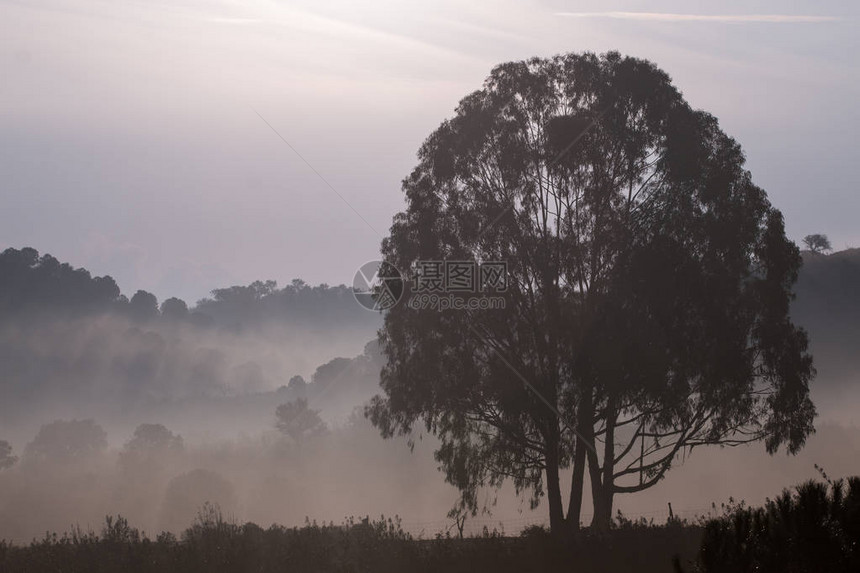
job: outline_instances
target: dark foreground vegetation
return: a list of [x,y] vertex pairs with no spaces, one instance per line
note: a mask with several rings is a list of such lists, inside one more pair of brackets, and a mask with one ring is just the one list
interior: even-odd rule
[[822,472],[825,482],[809,481],[797,487],[793,492],[786,490],[774,500],[767,500],[765,507],[751,508],[741,503],[729,508],[723,516],[706,523],[704,540],[700,554],[701,568],[709,573],[722,572],[773,571],[778,572],[860,572],[860,477],[851,477],[846,480],[831,480]]
[[842,480],[826,480],[822,482],[807,482],[756,509],[740,503],[725,507],[722,515],[693,524],[672,518],[664,526],[617,517],[610,531],[602,533],[586,529],[561,544],[543,527],[530,527],[517,538],[486,531],[481,536],[462,538],[440,535],[433,539],[416,539],[402,529],[398,519],[349,519],[340,525],[309,523],[299,529],[274,526],[264,529],[252,523],[240,525],[224,519],[216,507],[205,505],[195,522],[178,537],[166,532],[151,540],[121,517],[107,518],[100,534],[74,529],[62,535],[49,534],[25,547],[0,542],[0,571],[127,572],[259,572],[278,571],[311,572],[426,572],[631,571],[765,572],[860,571],[860,476]]
[[164,532],[151,541],[121,518],[107,518],[101,533],[70,531],[61,536],[49,535],[25,547],[0,545],[0,571],[125,572],[258,572],[281,571],[318,573],[335,572],[427,572],[630,571],[671,571],[670,556],[678,554],[682,561],[689,562],[694,558],[701,539],[701,527],[676,524],[659,527],[648,527],[628,524],[603,535],[583,533],[572,543],[559,546],[544,529],[537,528],[520,537],[505,537],[490,531],[479,537],[457,538],[416,539],[402,530],[396,520],[348,520],[342,525],[308,523],[302,528],[269,527],[265,530],[252,523],[240,525],[223,520],[216,511],[202,516],[178,538]]

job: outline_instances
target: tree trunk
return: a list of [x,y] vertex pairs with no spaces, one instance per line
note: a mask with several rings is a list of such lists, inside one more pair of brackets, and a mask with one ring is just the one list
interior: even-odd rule
[[594,504],[595,508],[592,523],[593,528],[603,531],[609,530],[611,526],[614,493],[611,484],[607,485],[601,484],[598,488],[598,490],[594,496]]
[[557,433],[554,439],[547,440],[546,469],[545,467],[547,493],[550,517],[550,528],[553,535],[562,536],[565,528],[565,523],[561,493],[559,474],[558,441]]
[[573,473],[571,480],[571,487],[567,519],[568,525],[568,530],[572,532],[578,531],[580,526],[584,480],[586,453],[586,447],[581,438],[577,437],[574,454]]
[[[593,447],[593,407],[590,389],[584,393],[577,417],[578,434],[576,438],[573,465],[573,472],[571,480],[571,489],[567,519],[570,531],[578,531],[580,527],[586,458],[589,446]],[[591,444],[586,443],[586,439],[590,440]]]
[[[608,530],[611,526],[614,491],[614,432],[616,419],[613,400],[610,396],[607,406],[606,415],[606,428],[602,468],[596,466],[591,472],[592,479],[597,475],[599,483],[597,487],[592,487],[594,506],[594,514],[592,526],[600,530]],[[593,460],[597,460],[596,454]]]

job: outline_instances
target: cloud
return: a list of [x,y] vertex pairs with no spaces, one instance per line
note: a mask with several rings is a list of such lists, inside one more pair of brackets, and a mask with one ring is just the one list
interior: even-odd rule
[[209,23],[210,22],[221,24],[240,25],[256,24],[264,22],[264,20],[255,18],[242,18],[220,17],[213,17],[208,19]]
[[[256,0],[235,5],[241,9],[220,10],[216,13],[206,10],[199,13],[203,20],[209,23],[219,25],[245,26],[254,25],[273,27],[285,27],[304,34],[315,35],[324,46],[328,44],[331,38],[341,41],[353,42],[353,47],[360,48],[368,43],[374,43],[394,50],[409,50],[422,53],[427,57],[446,57],[475,62],[484,62],[460,50],[373,25],[367,24],[349,17],[347,12],[341,17],[330,16],[325,13],[296,7],[291,5],[262,0]],[[301,50],[308,49],[307,38],[302,41],[295,41],[294,45]]]
[[762,14],[730,15],[708,15],[646,12],[617,12],[557,12],[557,16],[581,18],[603,18],[631,20],[667,22],[702,22],[739,23],[817,23],[837,21],[841,18],[830,16]]

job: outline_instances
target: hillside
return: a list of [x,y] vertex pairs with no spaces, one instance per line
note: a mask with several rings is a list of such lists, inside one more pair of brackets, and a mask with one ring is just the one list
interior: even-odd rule
[[[130,298],[122,295],[111,277],[93,277],[87,272],[27,248],[0,252],[0,388],[2,395],[0,430],[9,435],[10,427],[25,419],[39,418],[37,411],[56,416],[108,415],[98,407],[110,403],[111,418],[122,419],[126,412],[172,412],[193,411],[208,419],[212,413],[246,430],[263,427],[261,416],[267,415],[277,390],[297,374],[311,380],[319,365],[334,364],[337,357],[360,357],[381,324],[381,316],[357,305],[348,286],[310,286],[298,279],[281,289],[272,281],[212,290],[212,296],[190,308],[176,298],[159,304],[155,297],[140,290]],[[844,405],[854,395],[860,362],[856,348],[860,326],[860,248],[826,255],[805,252],[792,311],[795,320],[808,330],[819,376],[814,384],[814,398],[824,416],[850,422],[853,411]],[[326,416],[340,419],[372,394],[376,386],[362,382],[358,391],[346,383],[327,393]],[[250,426],[241,420],[255,420]]]
[[860,337],[860,249],[850,249],[828,255],[816,254],[808,251],[803,253],[804,263],[795,286],[796,298],[792,311],[795,320],[809,330],[815,350],[822,355],[819,363],[832,359],[841,360],[855,358],[857,341]]

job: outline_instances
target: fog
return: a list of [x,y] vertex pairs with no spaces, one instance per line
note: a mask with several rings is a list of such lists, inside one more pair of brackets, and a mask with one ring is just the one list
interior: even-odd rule
[[292,443],[269,430],[257,436],[184,445],[180,447],[112,448],[72,460],[37,459],[32,452],[26,452],[17,467],[0,475],[3,493],[0,537],[25,540],[49,530],[64,530],[73,524],[97,528],[106,514],[121,514],[152,534],[167,529],[177,533],[188,526],[206,501],[218,505],[224,514],[241,522],[248,520],[267,525],[274,523],[301,525],[307,515],[314,519],[339,521],[347,515],[408,513],[412,519],[434,514],[440,502],[453,504],[454,490],[443,486],[424,447],[417,447],[413,456],[404,443],[384,442],[360,418],[329,431],[326,437],[300,444]]
[[[357,356],[373,335],[373,329],[346,326],[335,331],[287,326],[266,326],[252,331],[234,332],[218,328],[205,329],[189,324],[137,324],[122,316],[107,315],[33,324],[18,320],[0,325],[4,398],[0,407],[0,435],[21,445],[38,430],[41,423],[55,419],[95,418],[109,430],[112,445],[119,445],[139,422],[162,421],[194,440],[223,438],[260,431],[272,425],[261,417],[263,405],[276,399],[278,389],[296,375],[311,380],[317,368],[338,356]],[[332,397],[325,410],[332,419],[344,417],[354,404],[342,405],[343,399]],[[229,416],[229,425],[218,419],[231,408],[245,413],[240,416]]]
[[[97,530],[106,515],[120,514],[153,536],[166,529],[177,534],[189,525],[206,502],[217,504],[228,517],[242,523],[302,525],[306,519],[339,523],[348,516],[401,516],[404,528],[418,536],[432,537],[453,527],[446,514],[458,498],[456,490],[445,483],[431,455],[436,441],[425,435],[411,451],[405,439],[383,440],[358,410],[347,422],[330,427],[324,435],[297,444],[269,428],[241,437],[183,441],[181,448],[151,443],[133,447],[131,433],[111,435],[111,441],[125,443],[70,458],[40,456],[33,447],[16,449],[23,459],[11,469],[0,472],[0,537],[24,542],[49,531],[62,531],[74,526]],[[765,455],[762,445],[697,451],[656,487],[634,496],[619,496],[618,509],[628,516],[665,521],[670,502],[676,514],[690,519],[716,511],[731,497],[758,504],[783,488],[817,476],[816,463],[834,477],[856,473],[856,461],[860,456],[860,427],[823,422],[802,452],[797,457]],[[516,497],[509,486],[498,492],[486,491],[483,497],[489,511],[467,520],[467,531],[479,532],[484,525],[514,534],[529,524],[546,523],[545,503],[532,512],[526,500]],[[232,427],[243,420],[221,418],[219,423]],[[273,424],[274,415],[255,422],[259,425]],[[590,518],[590,504],[587,498],[582,519]]]
[[[89,313],[58,318],[29,314],[5,317],[0,328],[3,400],[0,404],[0,438],[9,442],[18,462],[0,471],[0,538],[23,541],[75,526],[98,529],[106,514],[121,514],[154,537],[160,531],[182,532],[208,501],[239,523],[302,525],[306,519],[338,523],[348,516],[400,516],[406,530],[428,538],[453,526],[446,514],[457,501],[457,490],[446,483],[432,455],[437,441],[426,433],[386,441],[364,416],[362,407],[378,390],[379,369],[385,364],[374,338],[380,316],[358,307],[359,315],[342,309],[319,321],[271,318],[277,313],[260,311],[280,290],[256,298],[237,315],[223,302],[200,302],[194,312],[209,311],[210,321],[168,320],[164,315],[144,321],[117,312]],[[756,504],[789,486],[819,475],[816,464],[833,477],[859,473],[860,433],[855,412],[858,404],[855,307],[850,288],[855,251],[808,262],[801,276],[793,314],[809,329],[818,372],[812,395],[818,409],[817,430],[798,456],[767,455],[762,444],[731,448],[700,448],[681,460],[660,484],[637,495],[618,495],[617,508],[627,516],[664,521],[671,502],[675,514],[691,519],[715,511],[731,497]],[[480,531],[484,526],[515,533],[527,525],[547,522],[545,503],[534,510],[508,486],[482,494],[487,511],[467,519],[466,531]],[[289,437],[275,428],[277,406],[304,398],[326,426],[313,434]],[[829,273],[842,268],[841,283],[833,283]],[[583,520],[590,519],[590,501],[586,495]]]

